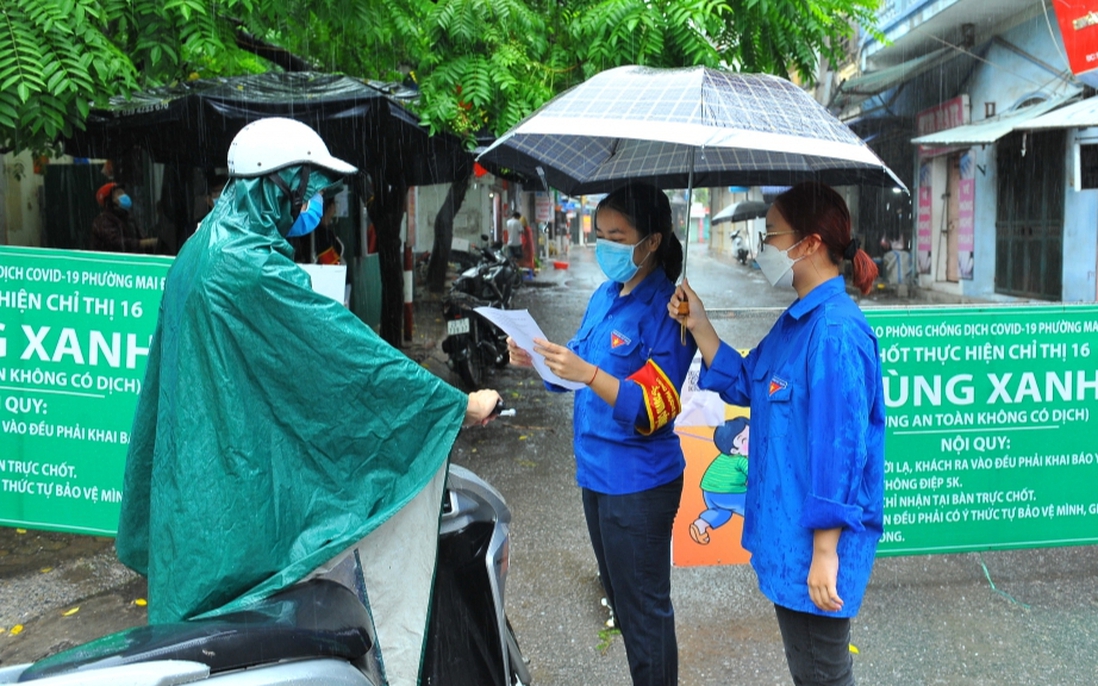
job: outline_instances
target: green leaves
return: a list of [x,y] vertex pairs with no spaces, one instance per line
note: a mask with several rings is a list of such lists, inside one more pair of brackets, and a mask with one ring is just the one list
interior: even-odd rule
[[397,80],[409,75],[420,85],[419,115],[427,126],[471,137],[486,128],[499,135],[557,93],[602,70],[625,64],[676,67],[698,65],[799,76],[803,82],[813,82],[819,57],[841,62],[844,39],[860,26],[872,30],[878,0],[3,0],[6,10],[0,14],[0,149],[44,147],[83,123],[92,105],[133,90],[201,76],[231,75],[274,68],[269,63],[236,47],[234,35],[237,26],[324,69],[370,79]]
[[[59,135],[68,133],[86,117],[89,101],[95,97],[97,82],[91,72],[94,62],[94,53],[84,51],[83,36],[71,19],[76,16],[87,16],[83,6],[90,0],[7,0],[8,8],[0,17],[0,149],[45,148]],[[127,74],[129,84],[134,84],[132,68]]]
[[[420,87],[419,112],[423,122],[434,130],[446,130],[468,137],[485,128],[498,135],[559,92],[604,69],[625,64],[677,67],[699,65],[799,76],[805,83],[813,80],[819,55],[835,59],[841,50],[839,38],[852,33],[857,25],[872,26],[875,0],[287,0],[277,17],[264,11],[248,20],[258,33],[271,37],[277,30],[277,42],[298,54],[321,58],[327,68],[368,78],[391,79],[410,70]],[[283,30],[286,23],[314,25],[309,32]],[[349,22],[340,19],[352,16],[370,20]]]
[[797,75],[803,83],[813,83],[816,79],[819,58],[823,57],[834,63],[844,61],[843,38],[854,35],[859,26],[872,30],[878,0],[730,0],[721,3],[722,10],[729,20],[725,27],[716,37],[716,43],[722,47],[722,57],[727,63],[745,71],[767,72],[785,76]]
[[137,88],[171,83],[199,70],[219,73],[225,63],[233,70],[266,69],[250,58],[240,59],[224,12],[251,7],[256,0],[4,0],[5,10],[0,15],[0,150],[47,149],[60,135],[69,135],[74,128],[82,128],[92,103],[104,104],[112,96],[123,95]]

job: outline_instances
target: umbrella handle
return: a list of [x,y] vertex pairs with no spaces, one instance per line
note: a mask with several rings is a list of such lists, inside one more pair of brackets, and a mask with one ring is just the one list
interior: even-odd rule
[[[677,311],[680,316],[684,316],[689,314],[689,303],[686,301],[681,301],[677,307]],[[685,324],[683,321],[680,325],[680,341],[682,345],[686,346],[685,329]]]
[[[687,214],[687,219],[684,233],[685,243],[683,247],[683,255],[682,274],[685,282],[686,264],[689,245],[689,235],[690,215],[692,207],[692,197],[694,185],[694,174],[696,151],[696,147],[690,147],[690,165],[688,177],[687,198],[686,210]],[[689,314],[689,305],[688,301],[680,301],[677,308],[679,316],[684,316]],[[681,345],[686,346],[686,337],[685,322],[680,323],[680,339]]]

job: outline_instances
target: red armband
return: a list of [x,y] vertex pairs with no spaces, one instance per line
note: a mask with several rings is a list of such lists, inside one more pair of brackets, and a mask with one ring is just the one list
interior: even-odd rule
[[653,360],[649,360],[642,368],[627,378],[640,386],[643,392],[645,408],[649,419],[649,426],[647,430],[637,425],[638,432],[644,435],[649,435],[670,423],[681,411],[681,402],[678,390],[659,366]]

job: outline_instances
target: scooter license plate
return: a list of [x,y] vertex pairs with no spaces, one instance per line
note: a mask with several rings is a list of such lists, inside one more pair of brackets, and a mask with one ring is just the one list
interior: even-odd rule
[[470,330],[470,321],[467,317],[461,319],[451,320],[447,321],[447,331],[448,335],[468,334]]

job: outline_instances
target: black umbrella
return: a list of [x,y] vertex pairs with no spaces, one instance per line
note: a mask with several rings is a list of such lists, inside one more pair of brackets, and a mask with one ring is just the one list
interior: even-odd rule
[[742,201],[729,204],[711,218],[711,224],[714,225],[724,222],[736,222],[765,217],[768,211],[770,204],[766,202],[758,201]]
[[725,72],[704,67],[661,69],[630,65],[606,70],[557,96],[499,138],[477,158],[489,170],[510,169],[534,176],[569,195],[606,192],[630,180],[648,181],[662,188],[687,188],[688,204],[695,186],[748,186],[790,184],[809,179],[834,185],[867,184],[904,187],[902,183],[860,138],[802,89],[783,79],[768,75]]
[[487,168],[511,168],[533,176],[541,169],[550,185],[569,195],[605,192],[629,180],[647,180],[662,188],[735,185],[744,186],[790,184],[809,179],[834,185],[857,184],[899,186],[903,185],[869,147],[856,135],[802,89],[783,79],[767,75],[724,72],[702,67],[671,69],[625,66],[605,71],[556,97],[503,135],[477,158]]

